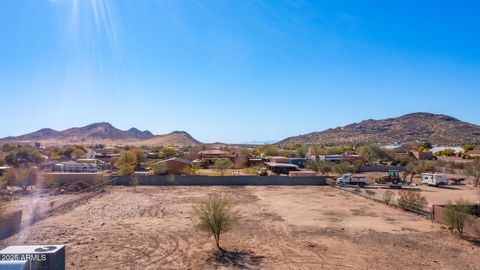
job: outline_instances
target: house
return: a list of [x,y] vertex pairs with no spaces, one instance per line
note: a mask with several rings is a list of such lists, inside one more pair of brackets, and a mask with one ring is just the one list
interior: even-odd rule
[[180,158],[175,157],[173,158],[168,159],[155,163],[157,164],[162,163],[166,164],[167,170],[169,174],[173,174],[176,175],[184,173],[185,169],[186,169],[192,166],[192,161]]
[[271,157],[268,157],[264,159],[268,162],[277,163],[290,163],[290,158],[285,157],[281,156],[275,156]]
[[268,170],[269,170],[273,173],[278,175],[282,174],[287,175],[292,171],[297,171],[299,170],[298,166],[290,163],[280,163],[270,162],[266,162],[265,165],[266,165]]
[[411,156],[418,160],[430,160],[434,159],[434,156],[432,152],[428,151],[415,151],[411,150],[413,151],[409,151],[410,156]]
[[216,149],[208,149],[210,150],[206,150],[200,151],[197,155],[199,160],[201,160],[202,167],[207,168],[212,165],[213,165],[216,159],[222,159],[227,158],[231,160],[232,162],[233,157],[228,152]]
[[364,161],[363,157],[360,155],[321,155],[317,158],[322,161],[327,161],[341,163],[339,162],[347,161],[353,163],[357,161],[363,163]]
[[262,166],[264,164],[264,160],[261,158],[250,158],[249,160],[248,158],[248,163],[246,164],[250,167],[257,166]]
[[95,159],[97,155],[97,154],[94,150],[90,150],[85,156],[84,158],[87,159]]
[[298,166],[299,168],[304,169],[308,166],[308,163],[306,158],[291,158],[290,160],[290,164],[291,163]]
[[83,159],[77,159],[76,161],[79,163],[83,163],[92,164],[98,166],[96,165],[101,165],[105,163],[104,161],[98,159],[92,158],[85,158]]
[[68,161],[66,162],[58,163],[53,166],[53,171],[60,172],[83,172],[94,173],[98,171],[98,166],[94,164],[88,163],[80,163],[73,161]]
[[214,149],[210,149],[208,150],[204,150],[199,152],[198,154],[198,158],[201,159],[209,159],[224,158],[228,158],[230,157],[229,153],[221,150]]
[[410,150],[412,147],[412,145],[406,144],[403,145],[387,146],[382,147],[384,148],[384,149],[393,151],[394,152],[396,157],[399,158],[405,158],[409,156],[411,156]]

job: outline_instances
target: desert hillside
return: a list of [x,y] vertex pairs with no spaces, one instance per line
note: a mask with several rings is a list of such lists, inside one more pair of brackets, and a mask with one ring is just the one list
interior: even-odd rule
[[85,145],[92,144],[121,145],[148,145],[146,146],[161,145],[166,146],[170,145],[181,146],[197,145],[202,144],[186,132],[178,131],[163,135],[153,135],[149,130],[141,131],[135,127],[125,131],[116,128],[108,123],[95,123],[84,127],[78,127],[60,131],[47,128],[39,130],[35,132],[19,136],[0,139],[0,144],[9,142],[20,143],[27,143],[38,142],[47,145],[58,145],[81,144]]
[[392,118],[381,120],[368,120],[333,129],[329,129],[321,132],[315,132],[288,138],[279,142],[280,145],[299,144],[343,145],[344,144],[364,144],[379,143],[383,144],[404,143],[429,142],[436,144],[475,143],[480,143],[480,126],[465,122],[459,120],[450,116],[426,113],[412,113],[396,118]]

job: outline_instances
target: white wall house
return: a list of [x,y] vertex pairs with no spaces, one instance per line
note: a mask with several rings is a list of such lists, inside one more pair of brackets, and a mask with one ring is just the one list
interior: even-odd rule
[[54,171],[63,172],[91,172],[93,173],[98,171],[98,169],[97,165],[93,164],[85,163],[80,163],[72,161],[67,161],[69,162],[64,162],[56,164],[55,164],[53,169]]

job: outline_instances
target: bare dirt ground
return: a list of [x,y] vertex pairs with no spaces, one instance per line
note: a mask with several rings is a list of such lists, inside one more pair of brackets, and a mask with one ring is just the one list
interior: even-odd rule
[[[138,187],[135,193],[131,187],[114,187],[80,204],[48,217],[26,228],[18,234],[0,242],[0,247],[15,244],[66,244],[68,269],[307,269],[478,269],[480,264],[480,246],[453,236],[439,225],[424,219],[331,187],[276,187]],[[229,252],[222,256],[215,250],[213,238],[194,228],[190,207],[211,192],[226,193],[237,201],[242,218],[239,224],[221,238],[221,245]]]

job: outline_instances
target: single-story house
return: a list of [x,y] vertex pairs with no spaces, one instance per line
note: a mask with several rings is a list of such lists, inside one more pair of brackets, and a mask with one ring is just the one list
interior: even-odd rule
[[80,163],[73,161],[68,161],[66,162],[58,163],[53,166],[53,171],[60,172],[85,172],[94,173],[98,171],[98,167],[96,164],[84,163]]
[[290,160],[290,164],[291,163],[298,166],[299,168],[304,169],[308,166],[308,163],[306,158],[291,158]]
[[271,157],[267,157],[264,159],[268,162],[277,163],[290,163],[290,158],[285,157],[281,156],[273,156]]
[[409,151],[410,155],[416,159],[419,160],[430,160],[434,159],[434,157],[433,153],[429,151],[425,152],[417,151]]
[[360,155],[320,155],[318,158],[323,161],[338,162],[338,163],[341,162],[345,161],[352,162],[359,161],[363,163],[364,161],[363,157]]
[[105,162],[99,159],[91,158],[86,158],[82,159],[76,159],[77,163],[84,163],[96,165],[101,165],[105,163]]
[[172,158],[157,162],[156,164],[161,163],[167,164],[166,165],[168,174],[172,174],[176,175],[184,173],[184,170],[192,166],[192,161],[176,157],[175,157],[173,158]]
[[228,152],[220,150],[214,149],[210,149],[208,150],[204,150],[199,152],[198,154],[198,158],[201,159],[207,159],[224,158],[229,158],[230,156]]
[[280,163],[270,162],[266,162],[265,165],[266,165],[268,170],[269,170],[273,173],[279,175],[279,174],[283,174],[287,175],[291,172],[289,171],[297,171],[299,170],[298,166],[290,163]]
[[261,158],[251,158],[249,159],[248,160],[248,166],[252,167],[253,166],[262,166],[264,164],[264,160]]

